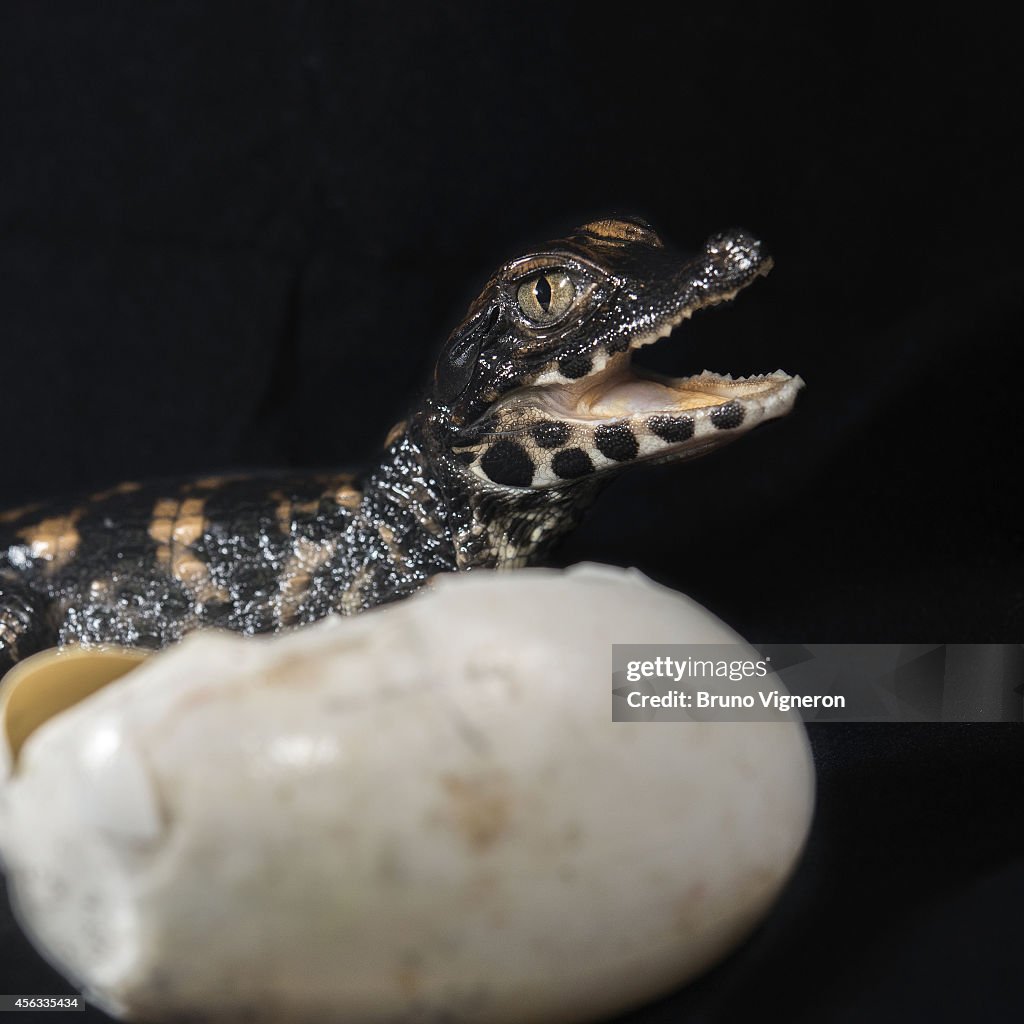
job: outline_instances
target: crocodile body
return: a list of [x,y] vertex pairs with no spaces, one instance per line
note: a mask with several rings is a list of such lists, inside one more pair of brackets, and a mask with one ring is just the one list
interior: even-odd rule
[[698,456],[789,410],[803,382],[780,372],[738,380],[709,373],[674,380],[632,370],[629,352],[666,335],[695,310],[729,299],[771,266],[758,243],[739,231],[714,237],[696,258],[685,260],[671,253],[648,226],[636,220],[597,221],[502,266],[487,284],[441,352],[431,387],[419,408],[393,430],[377,463],[360,474],[205,478],[171,483],[125,484],[84,499],[0,513],[0,673],[28,654],[53,645],[112,643],[155,650],[204,625],[253,634],[287,629],[335,613],[350,614],[412,594],[436,573],[484,568],[512,568],[541,560],[553,541],[573,527],[604,482],[620,469],[640,461],[667,461]]

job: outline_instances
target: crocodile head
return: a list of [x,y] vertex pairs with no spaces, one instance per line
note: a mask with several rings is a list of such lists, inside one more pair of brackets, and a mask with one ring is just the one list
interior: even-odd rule
[[691,377],[669,378],[631,366],[631,352],[665,337],[696,311],[730,299],[772,267],[759,242],[740,230],[714,235],[695,258],[684,259],[670,251],[649,226],[637,220],[615,219],[588,223],[570,235],[508,262],[491,278],[441,352],[434,377],[432,404],[437,440],[461,471],[485,488],[520,489],[562,488],[611,473],[639,461],[672,461],[708,453],[768,420],[788,414],[803,382],[778,370],[764,375],[736,378],[707,371]]

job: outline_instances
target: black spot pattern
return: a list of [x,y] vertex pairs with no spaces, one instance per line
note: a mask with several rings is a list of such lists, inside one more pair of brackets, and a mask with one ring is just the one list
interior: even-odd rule
[[621,462],[629,461],[636,458],[639,451],[639,446],[636,438],[632,431],[625,423],[600,426],[595,432],[595,442],[599,451],[608,458]]
[[585,376],[591,371],[593,363],[591,355],[578,354],[561,358],[558,363],[559,372],[568,379],[577,379]]
[[731,401],[711,411],[710,418],[713,426],[718,429],[731,429],[737,427],[743,422],[745,415],[745,408],[738,401]]
[[547,449],[562,447],[570,437],[570,428],[566,423],[555,421],[546,421],[535,426],[532,431],[532,435],[538,446]]
[[554,474],[563,479],[574,479],[588,474],[594,470],[593,464],[588,454],[582,449],[575,447],[558,452],[553,458],[551,464]]
[[651,417],[647,422],[648,428],[658,437],[667,442],[678,443],[688,440],[693,437],[695,428],[694,420],[688,416],[657,415]]
[[525,449],[517,443],[507,440],[500,440],[490,447],[481,458],[481,466],[486,474],[493,482],[509,486],[527,487],[531,484],[534,473],[534,465]]
[[476,460],[476,453],[471,451],[455,452],[455,457],[462,465],[470,465]]

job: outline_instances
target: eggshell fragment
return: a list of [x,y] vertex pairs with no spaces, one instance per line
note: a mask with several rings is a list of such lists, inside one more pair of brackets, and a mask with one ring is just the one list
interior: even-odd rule
[[570,1023],[599,1019],[687,981],[730,950],[762,918],[792,869],[806,836],[813,800],[813,780],[803,726],[789,715],[768,723],[611,721],[611,643],[739,643],[735,634],[693,601],[627,571],[587,566],[568,571],[478,572],[442,579],[432,591],[398,604],[269,640],[199,633],[43,723],[25,739],[0,790],[0,845],[16,913],[43,953],[109,1013],[137,1020]]

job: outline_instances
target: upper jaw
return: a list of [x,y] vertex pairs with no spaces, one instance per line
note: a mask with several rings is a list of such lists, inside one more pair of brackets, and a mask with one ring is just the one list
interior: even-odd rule
[[635,332],[629,340],[628,350],[636,350],[668,336],[683,322],[699,310],[730,301],[758,278],[766,276],[773,267],[773,259],[764,252],[761,243],[739,229],[717,235],[708,240],[702,254],[682,266],[674,281],[675,299],[650,325]]
[[708,240],[701,255],[683,265],[675,279],[675,300],[659,315],[632,333],[624,350],[613,354],[601,353],[594,359],[592,372],[572,383],[562,382],[561,390],[544,388],[544,403],[575,419],[594,420],[636,419],[654,413],[698,413],[731,402],[739,402],[751,412],[761,411],[776,416],[787,413],[804,381],[778,370],[768,374],[736,378],[706,370],[690,377],[670,378],[632,367],[629,353],[667,337],[698,310],[732,300],[743,289],[772,270],[773,263],[759,241],[739,229],[718,234]]

